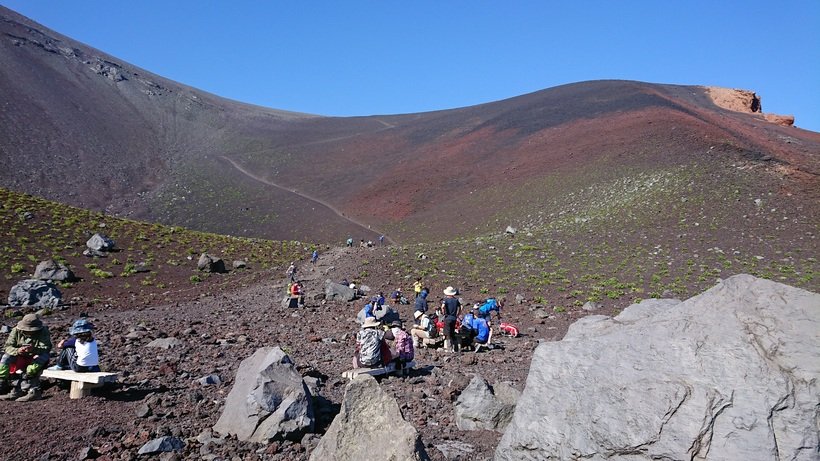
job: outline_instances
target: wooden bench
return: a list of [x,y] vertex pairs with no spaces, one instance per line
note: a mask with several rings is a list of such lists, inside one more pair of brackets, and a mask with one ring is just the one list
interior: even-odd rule
[[[360,375],[367,375],[376,376],[385,375],[397,371],[394,362],[385,367],[367,368],[357,368],[343,372],[342,376],[349,379],[353,379]],[[405,368],[412,368],[416,365],[414,361],[411,361],[404,364]]]
[[118,373],[106,372],[88,372],[80,373],[69,370],[61,370],[45,369],[41,376],[48,378],[64,380],[71,382],[70,393],[69,395],[71,399],[80,399],[90,394],[91,389],[99,387],[108,382],[116,382],[118,377]]

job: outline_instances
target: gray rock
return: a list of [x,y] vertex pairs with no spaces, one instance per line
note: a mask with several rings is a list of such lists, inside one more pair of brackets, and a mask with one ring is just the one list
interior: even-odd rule
[[458,428],[462,430],[473,430],[484,429],[502,432],[510,422],[515,408],[518,392],[508,385],[496,385],[502,392],[496,392],[480,375],[475,375],[467,386],[460,394],[455,404],[455,421]]
[[222,382],[219,376],[215,374],[211,374],[198,379],[197,381],[201,386],[218,385],[222,383]]
[[183,441],[175,437],[165,436],[150,441],[141,447],[138,452],[139,455],[150,454],[154,454],[163,452],[182,451],[185,445]]
[[11,329],[10,327],[6,325],[2,325],[1,327],[0,325],[0,334],[6,334],[10,333]]
[[85,249],[82,254],[85,256],[90,257],[102,258],[106,258],[108,255],[107,253],[102,251],[90,249]]
[[582,309],[586,311],[595,311],[600,309],[604,306],[601,303],[592,301],[587,301],[587,302],[583,304]]
[[207,253],[203,253],[199,258],[197,266],[200,271],[204,271],[214,273],[222,273],[226,271],[224,261],[217,257],[211,255]]
[[471,455],[475,450],[474,446],[463,442],[452,440],[446,441],[439,444],[434,445],[442,454],[446,460],[452,460],[471,459]]
[[512,420],[496,449],[496,460],[605,459],[616,458],[633,460],[668,459],[775,459],[814,460],[820,443],[816,422],[820,368],[820,342],[816,341],[820,325],[820,295],[744,274],[727,279],[706,292],[681,303],[667,300],[630,306],[614,319],[602,316],[587,317],[572,326],[561,342],[542,342],[534,352],[527,383]]
[[39,263],[35,269],[34,278],[39,280],[60,281],[69,282],[75,280],[75,276],[71,270],[65,265],[52,260],[47,260]]
[[86,243],[86,245],[89,250],[101,252],[109,251],[113,250],[115,246],[115,242],[111,239],[101,234],[95,233]]
[[166,349],[171,349],[182,344],[182,341],[174,337],[169,337],[165,338],[158,338],[148,343],[145,347],[153,348]]
[[138,418],[144,418],[149,416],[152,414],[152,410],[149,404],[148,403],[144,403],[142,404],[136,408],[135,413]]
[[327,280],[325,283],[325,299],[331,301],[341,301],[346,302],[353,301],[356,296],[356,292],[348,286],[347,286]]
[[54,308],[59,305],[62,295],[55,285],[45,281],[32,279],[28,279],[20,282],[12,287],[9,293],[8,300],[9,305],[15,307],[29,306]]
[[505,233],[510,235],[514,235],[517,233],[517,229],[511,226],[507,226],[506,230],[505,228]]
[[312,432],[314,425],[314,415],[309,391],[289,357],[278,347],[267,347],[259,349],[250,357],[242,361],[237,372],[234,384],[226,400],[224,410],[213,429],[219,433],[236,435],[239,440],[264,443],[274,439],[287,439],[298,440],[307,432]]
[[330,461],[374,459],[376,453],[379,459],[390,460],[424,460],[428,458],[415,428],[403,418],[396,399],[381,389],[374,377],[362,374],[347,385],[340,411],[310,456],[310,461]]
[[516,294],[515,299],[516,303],[519,304],[523,304],[526,300],[526,299],[523,295],[519,294]]
[[247,263],[245,261],[239,260],[235,260],[234,262],[233,260],[232,267],[235,269],[242,269],[247,267]]

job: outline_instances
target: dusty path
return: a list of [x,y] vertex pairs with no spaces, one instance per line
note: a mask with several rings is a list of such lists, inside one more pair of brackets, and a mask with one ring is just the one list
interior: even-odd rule
[[313,202],[325,207],[340,217],[358,226],[367,231],[374,232],[385,236],[385,241],[392,245],[396,243],[393,239],[382,232],[360,221],[346,215],[329,203],[321,199],[310,196],[295,189],[290,189],[259,176],[249,171],[232,159],[226,156],[221,156],[221,158],[229,162],[232,166],[245,175],[257,181],[297,195],[305,199]]

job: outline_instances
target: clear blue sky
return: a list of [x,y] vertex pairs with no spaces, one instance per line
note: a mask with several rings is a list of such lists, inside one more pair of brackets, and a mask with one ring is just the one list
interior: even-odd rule
[[1,4],[69,36],[157,74],[229,98],[274,108],[328,115],[360,115],[406,113],[459,107],[502,99],[566,83],[598,79],[626,79],[660,83],[711,85],[755,90],[762,97],[763,111],[795,115],[798,126],[820,132],[820,1],[723,0],[719,1],[377,1],[250,1],[166,0],[114,1],[0,0]]

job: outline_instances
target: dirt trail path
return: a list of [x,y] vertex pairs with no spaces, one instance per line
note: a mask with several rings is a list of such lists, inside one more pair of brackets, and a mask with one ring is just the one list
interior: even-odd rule
[[338,216],[358,226],[367,231],[374,232],[385,236],[385,241],[392,245],[396,243],[393,239],[379,230],[354,218],[347,216],[331,204],[321,199],[302,193],[295,189],[290,189],[259,176],[249,171],[232,159],[226,156],[221,156],[221,158],[227,161],[236,169],[245,175],[257,181],[297,195],[307,200],[311,201],[327,208]]

